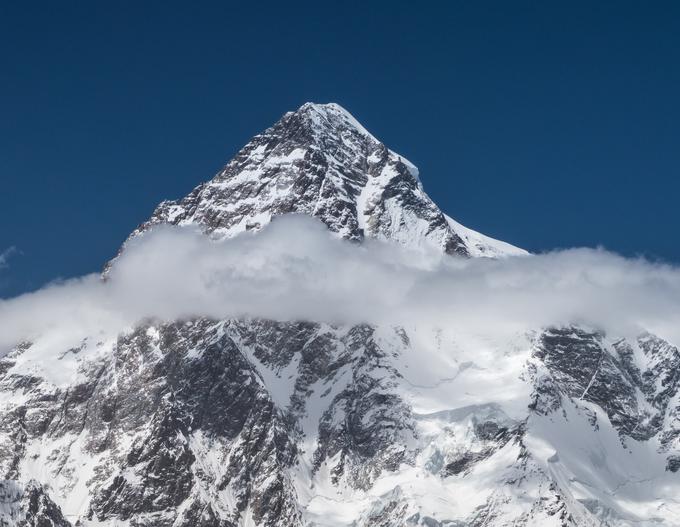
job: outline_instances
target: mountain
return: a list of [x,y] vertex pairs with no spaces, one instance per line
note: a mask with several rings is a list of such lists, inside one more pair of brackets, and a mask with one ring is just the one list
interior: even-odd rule
[[465,256],[496,256],[526,254],[523,250],[485,236],[460,225],[441,211],[423,190],[416,167],[406,159],[390,150],[368,132],[345,110],[337,104],[324,105],[307,103],[297,111],[288,113],[272,127],[254,138],[210,181],[200,185],[181,200],[161,202],[148,221],[134,232],[133,237],[157,224],[196,225],[215,238],[229,237],[248,230],[259,229],[278,215],[296,213],[317,217],[333,232],[344,238],[360,241],[365,237],[394,241],[412,248],[429,246],[450,254]]
[[[335,325],[304,321],[193,318],[173,321],[144,320],[111,339],[93,335],[67,349],[55,348],[50,337],[18,343],[0,362],[0,525],[111,527],[396,526],[459,527],[541,526],[680,526],[680,393],[680,351],[670,343],[650,333],[624,338],[583,326],[536,328],[507,340],[478,331],[416,325]],[[339,105],[304,104],[247,144],[215,177],[180,200],[161,203],[149,219],[130,235],[133,239],[159,224],[194,225],[215,240],[262,228],[277,216],[296,212],[317,217],[336,235],[359,243],[369,237],[461,258],[524,256],[527,252],[467,229],[441,212],[424,191],[416,167],[381,144]]]

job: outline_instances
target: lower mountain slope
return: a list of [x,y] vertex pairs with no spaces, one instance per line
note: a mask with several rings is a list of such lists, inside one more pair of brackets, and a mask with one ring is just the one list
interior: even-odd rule
[[680,505],[676,500],[680,462],[678,406],[678,349],[648,333],[634,340],[614,339],[586,328],[560,327],[498,343],[483,336],[418,327],[342,326],[262,320],[194,320],[171,323],[147,322],[111,341],[86,340],[80,346],[46,358],[38,343],[24,343],[0,361],[2,410],[0,424],[1,515],[5,525],[104,526],[400,526],[497,526],[680,525]]

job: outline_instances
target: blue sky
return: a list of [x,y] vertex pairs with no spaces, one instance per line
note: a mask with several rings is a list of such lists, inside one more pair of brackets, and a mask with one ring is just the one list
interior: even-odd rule
[[97,271],[134,227],[148,217],[159,200],[182,196],[201,181],[210,178],[249,138],[306,101],[341,103],[381,140],[419,166],[425,188],[444,211],[470,227],[534,251],[575,246],[602,246],[624,254],[680,262],[677,228],[680,159],[680,4],[669,2],[332,2],[288,3],[150,2],[5,2],[0,5],[0,44],[4,53],[0,74],[0,178],[3,198],[0,213],[0,297],[38,288],[47,281]]

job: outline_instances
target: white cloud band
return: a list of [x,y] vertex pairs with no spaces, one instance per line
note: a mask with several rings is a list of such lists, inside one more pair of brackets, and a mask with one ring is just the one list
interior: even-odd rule
[[677,342],[680,335],[680,268],[636,259],[627,259],[602,250],[576,249],[508,259],[462,259],[407,251],[396,246],[371,240],[359,245],[333,238],[323,225],[308,217],[281,217],[257,234],[246,233],[230,240],[216,242],[192,230],[163,227],[134,240],[114,265],[105,283],[95,274],[49,286],[38,291],[0,302],[0,354],[22,339],[32,340],[49,332],[59,332],[64,343],[90,335],[115,334],[147,316],[170,320],[194,316],[221,318],[241,316],[351,323],[423,324],[459,328],[480,333],[512,333],[556,324],[583,323],[624,336],[646,329]]

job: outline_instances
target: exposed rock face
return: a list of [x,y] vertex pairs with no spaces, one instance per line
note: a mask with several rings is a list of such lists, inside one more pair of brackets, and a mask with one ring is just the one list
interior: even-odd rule
[[0,525],[5,526],[36,527],[67,527],[71,525],[63,516],[59,507],[49,498],[40,484],[32,480],[23,486],[12,480],[0,480]]
[[[21,477],[29,463],[43,466],[56,494],[66,499],[66,510],[82,522],[131,521],[136,525],[238,525],[245,515],[258,525],[304,524],[291,475],[301,456],[299,440],[304,435],[301,419],[308,414],[304,404],[312,384],[337,382],[343,386],[334,397],[328,390],[318,411],[319,443],[307,456],[318,466],[330,456],[340,455],[343,461],[334,468],[337,478],[343,477],[357,487],[365,487],[385,469],[394,468],[405,455],[398,439],[412,427],[409,407],[391,392],[392,378],[378,379],[370,374],[389,367],[370,327],[326,328],[311,324],[282,324],[264,321],[197,321],[160,325],[143,325],[118,339],[104,355],[77,365],[82,380],[62,389],[20,374],[4,376],[1,389],[13,391],[22,404],[8,406],[2,424],[6,477]],[[279,380],[283,393],[272,393],[267,377],[288,370],[291,378]],[[88,488],[87,506],[77,510],[78,487]],[[4,359],[11,373],[13,355]],[[339,424],[333,418],[343,416]]]
[[677,408],[675,399],[680,383],[680,354],[676,348],[659,338],[649,334],[643,334],[633,344],[623,339],[607,343],[605,334],[574,327],[547,330],[542,334],[535,355],[548,368],[554,384],[555,397],[566,396],[578,400],[591,402],[603,410],[611,423],[622,435],[642,442],[662,432],[659,440],[666,448],[677,439],[678,432],[676,428]]
[[[68,349],[54,349],[42,342],[23,342],[0,362],[0,525],[97,527],[408,526],[448,527],[680,525],[678,501],[680,457],[680,352],[671,344],[650,333],[626,340],[581,327],[549,328],[505,342],[440,328],[326,324],[255,319],[217,320],[195,318],[170,322],[147,320],[111,339],[88,338]],[[164,202],[132,236],[163,223],[199,226],[207,235],[219,238],[262,227],[276,216],[294,212],[318,216],[333,233],[358,242],[370,236],[462,257],[521,255],[522,251],[469,230],[444,215],[423,191],[415,166],[383,146],[339,106],[307,104],[252,140],[213,180],[201,185],[180,201]]]

